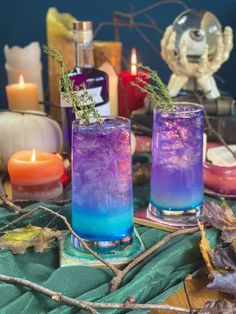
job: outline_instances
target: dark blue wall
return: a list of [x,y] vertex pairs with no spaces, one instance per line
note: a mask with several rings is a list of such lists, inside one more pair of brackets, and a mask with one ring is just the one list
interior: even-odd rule
[[[0,107],[6,107],[6,102],[5,95],[6,75],[4,67],[3,45],[7,44],[11,46],[16,45],[24,46],[33,41],[39,41],[41,44],[46,43],[46,26],[45,19],[47,11],[49,7],[55,7],[62,12],[69,12],[79,19],[91,19],[94,23],[94,29],[102,21],[111,21],[113,11],[118,10],[128,12],[142,8],[147,5],[156,3],[161,1],[141,0],[143,1],[131,0],[63,0],[1,0],[0,21]],[[130,52],[132,46],[136,46],[141,62],[157,69],[164,80],[167,81],[170,73],[167,67],[160,57],[148,46],[145,43],[135,30],[124,28],[121,33],[121,39],[126,53]],[[189,7],[202,8],[212,11],[219,19],[223,26],[229,25],[234,29],[236,38],[236,0],[188,0],[183,3]],[[151,16],[158,24],[163,29],[170,25],[174,19],[184,8],[177,4],[168,4],[157,8],[149,12]],[[236,99],[236,84],[235,80],[236,70],[236,58],[234,49],[229,60],[217,74],[225,81],[225,84],[218,83],[224,90],[228,90]],[[154,45],[159,49],[160,43],[161,35],[151,30],[145,30],[145,34],[149,37]],[[99,33],[97,39],[108,40],[113,38],[113,31],[111,27],[104,27]],[[43,68],[44,81],[45,88],[47,84],[47,78],[46,57],[43,55],[44,70]],[[138,19],[143,22],[146,18],[142,16]]]

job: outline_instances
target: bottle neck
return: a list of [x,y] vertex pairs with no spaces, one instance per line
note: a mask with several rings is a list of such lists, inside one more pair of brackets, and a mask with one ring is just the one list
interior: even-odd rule
[[83,42],[75,41],[76,59],[76,67],[83,68],[90,68],[94,67],[94,59],[93,46],[92,41],[91,41],[84,43]]

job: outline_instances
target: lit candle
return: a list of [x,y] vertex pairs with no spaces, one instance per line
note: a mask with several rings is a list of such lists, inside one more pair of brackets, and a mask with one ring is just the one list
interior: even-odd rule
[[137,75],[137,57],[136,50],[137,49],[133,48],[131,54],[131,73],[132,77],[133,75]]
[[53,200],[62,197],[63,191],[61,177],[64,168],[62,159],[56,155],[44,152],[34,151],[23,151],[15,153],[10,159],[8,165],[8,170],[10,177],[12,187],[13,199],[45,200]]
[[137,68],[137,58],[136,49],[133,48],[131,55],[131,71],[123,71],[118,75],[119,79],[118,89],[119,99],[119,115],[126,117],[129,117],[132,111],[144,107],[144,102],[145,94],[137,87],[130,84],[133,82],[137,82],[137,78],[139,77],[145,81],[149,81],[146,75],[145,71],[140,72]]
[[38,89],[37,84],[33,83],[24,82],[24,80],[23,75],[19,75],[19,83],[17,84],[11,84],[6,86],[6,91],[9,109],[12,110],[39,110],[38,97]]

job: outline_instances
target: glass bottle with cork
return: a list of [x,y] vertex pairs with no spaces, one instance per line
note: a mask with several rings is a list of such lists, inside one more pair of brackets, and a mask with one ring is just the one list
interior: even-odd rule
[[[104,72],[95,68],[94,65],[93,37],[92,22],[90,21],[79,21],[75,20],[73,23],[73,35],[75,46],[75,58],[76,64],[73,70],[69,74],[70,79],[74,81],[74,88],[78,90],[78,97],[81,89],[86,88],[88,92],[94,99],[96,104],[95,107],[102,116],[109,116],[110,114],[108,75]],[[61,94],[62,119],[64,142],[64,148],[69,151],[71,144],[71,130],[72,122],[75,118],[75,115],[72,109],[72,105],[65,100]]]

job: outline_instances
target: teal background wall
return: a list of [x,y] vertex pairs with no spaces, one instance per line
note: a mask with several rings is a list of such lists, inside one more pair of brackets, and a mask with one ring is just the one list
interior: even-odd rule
[[[140,0],[81,0],[1,0],[0,19],[0,108],[6,107],[5,86],[7,82],[4,66],[5,62],[3,52],[4,44],[24,46],[33,41],[39,41],[41,44],[46,43],[46,24],[45,20],[47,11],[49,7],[55,7],[62,12],[69,12],[79,19],[83,20],[92,20],[95,28],[100,22],[111,21],[113,11],[122,11],[129,12],[133,10],[141,9],[147,5],[156,3],[162,1]],[[158,70],[164,81],[167,82],[170,72],[168,68],[159,55],[158,55],[149,47],[135,30],[124,28],[121,33],[121,40],[123,43],[125,53],[128,55],[132,47],[136,47],[137,49],[140,61]],[[182,2],[189,7],[201,8],[212,11],[219,19],[223,26],[229,25],[233,28],[236,38],[236,0],[187,0]],[[235,77],[236,67],[236,45],[231,54],[230,59],[217,74],[226,82],[224,83],[218,81],[219,86],[223,89],[229,91],[236,99],[236,81]],[[161,6],[147,13],[158,23],[163,30],[172,23],[175,17],[184,10],[180,5],[174,3]],[[156,47],[160,50],[160,43],[161,35],[152,30],[144,30],[142,29]],[[98,34],[96,39],[105,40],[109,40],[113,38],[113,31],[112,27],[104,27]],[[47,85],[47,61],[45,56],[42,56],[43,64],[44,89]],[[146,20],[145,16],[141,16],[138,18],[141,22]],[[236,43],[236,39],[234,39],[234,44]]]

